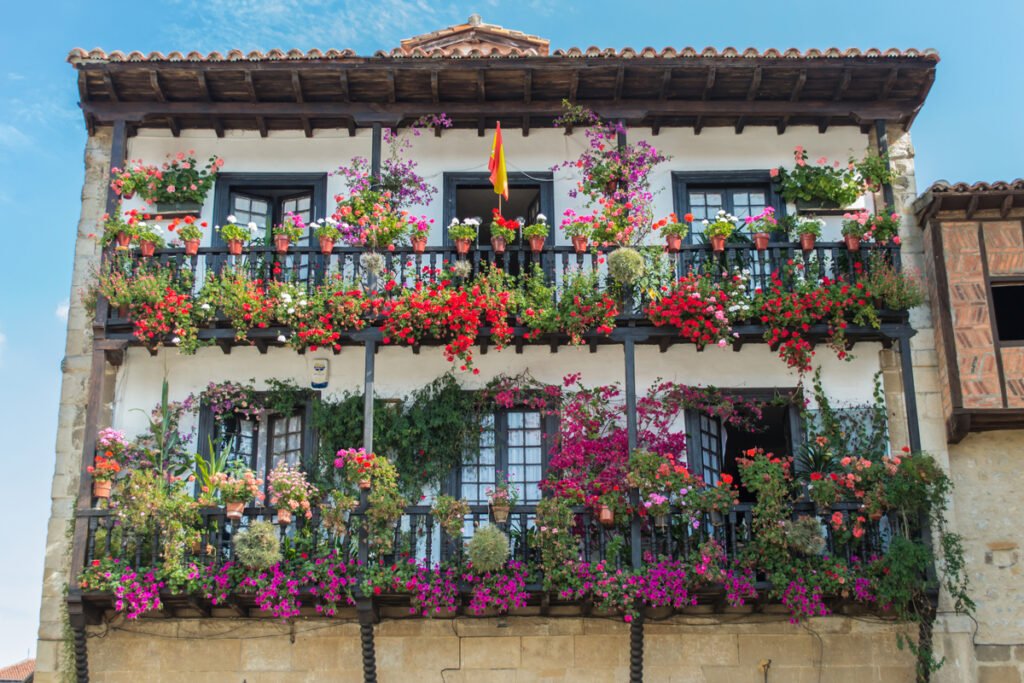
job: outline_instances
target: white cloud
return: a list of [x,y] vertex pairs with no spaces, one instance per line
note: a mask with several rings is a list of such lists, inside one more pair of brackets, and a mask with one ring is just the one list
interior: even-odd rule
[[28,145],[31,139],[19,129],[9,124],[4,123],[0,123],[0,147],[18,147]]
[[425,0],[379,0],[373,4],[348,1],[340,4],[335,0],[174,0],[178,4],[188,6],[189,24],[173,27],[185,47],[197,45],[206,50],[292,48],[350,48],[364,54],[380,49],[396,47],[400,39],[439,28],[465,19],[452,4],[432,2]]
[[70,302],[68,298],[58,303],[54,312],[55,316],[59,319],[66,322],[68,320],[70,307]]
[[13,72],[9,72],[6,77],[10,80],[24,80],[25,76],[19,73]]

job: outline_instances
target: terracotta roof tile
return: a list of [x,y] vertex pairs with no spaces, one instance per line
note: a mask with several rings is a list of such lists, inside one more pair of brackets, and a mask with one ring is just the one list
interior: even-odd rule
[[[719,50],[710,46],[699,51],[692,47],[676,48],[668,47],[658,50],[649,46],[639,50],[628,47],[619,50],[592,46],[587,48],[572,47],[552,51],[551,56],[566,58],[679,58],[778,59],[913,58],[939,61],[938,52],[932,49],[885,49],[871,48],[864,50],[853,48],[842,50],[837,48],[798,50],[792,47],[783,51],[772,48],[762,51],[748,47],[741,52],[732,46]],[[196,50],[184,55],[176,50],[165,55],[155,51],[145,55],[139,51],[126,55],[120,51],[106,52],[98,48],[91,50],[76,48],[70,51],[67,60],[73,64],[88,62],[167,62],[190,61],[201,62],[293,60],[297,61],[363,59],[350,49],[309,50],[304,52],[298,49],[243,52],[234,48],[225,54],[214,52],[204,55]],[[415,47],[405,49],[399,48],[378,51],[371,56],[396,59],[443,58],[499,58],[508,59],[543,56],[538,49],[481,47],[468,49],[465,54],[455,54],[441,48],[425,50]]]
[[24,681],[30,674],[34,673],[35,667],[35,659],[27,659],[12,665],[0,668],[0,681]]
[[963,193],[1013,191],[1024,191],[1024,179],[1018,179],[1011,181],[977,182],[970,184],[962,182],[951,184],[944,180],[937,181],[930,187],[926,191],[926,193]]

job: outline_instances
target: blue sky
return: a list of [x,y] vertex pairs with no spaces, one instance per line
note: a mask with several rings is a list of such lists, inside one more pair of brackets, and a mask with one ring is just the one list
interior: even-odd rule
[[920,189],[937,180],[1009,180],[1024,175],[1024,88],[1019,87],[1024,61],[1018,38],[1024,29],[1024,3],[1014,0],[964,2],[905,0],[842,2],[815,0],[747,0],[632,2],[539,0],[455,2],[416,0],[165,0],[161,2],[57,1],[18,2],[7,0],[0,32],[0,204],[7,255],[0,270],[0,429],[5,445],[0,454],[9,519],[0,528],[0,666],[34,652],[60,377],[69,291],[73,239],[78,219],[85,131],[78,109],[74,72],[64,59],[71,47],[150,51],[349,47],[361,54],[395,46],[400,39],[462,21],[475,11],[486,21],[549,38],[553,46],[796,47],[935,47],[942,57],[933,91],[913,130]]

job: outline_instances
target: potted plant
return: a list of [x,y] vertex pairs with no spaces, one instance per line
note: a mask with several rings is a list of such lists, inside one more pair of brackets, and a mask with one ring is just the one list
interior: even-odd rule
[[815,247],[816,239],[820,237],[822,229],[824,225],[824,221],[818,218],[801,216],[796,218],[790,222],[790,234],[798,239],[801,249],[806,252],[812,251]]
[[246,226],[238,225],[235,215],[229,215],[224,226],[218,228],[221,238],[227,243],[230,255],[238,256],[241,255],[244,244],[249,241],[258,229],[255,223],[251,222]]
[[369,490],[372,485],[372,479],[377,467],[384,461],[373,453],[367,453],[363,448],[358,449],[341,449],[336,454],[335,467],[342,470],[345,481],[361,490]]
[[224,473],[217,477],[217,486],[221,500],[223,500],[226,510],[226,515],[229,520],[241,520],[246,503],[251,500],[262,501],[264,496],[260,489],[263,484],[262,480],[257,478],[254,472],[250,469],[241,469],[230,474]]
[[306,226],[301,216],[292,212],[287,212],[284,217],[282,223],[273,227],[272,232],[276,253],[281,254],[287,253],[290,243],[298,243],[302,238],[306,231]]
[[686,497],[689,504],[695,509],[707,513],[710,517],[713,526],[724,526],[726,516],[738,501],[737,491],[733,483],[733,476],[727,473],[722,473],[717,484],[700,487],[694,487]]
[[137,218],[138,212],[133,209],[123,215],[117,214],[113,215],[105,214],[101,243],[104,247],[114,243],[117,249],[123,250],[128,249],[136,233]]
[[214,155],[209,158],[205,166],[201,168],[194,156],[195,152],[191,150],[187,153],[178,152],[162,165],[139,192],[148,203],[155,203],[159,213],[167,217],[189,215],[198,216],[205,197],[213,186],[217,173],[223,165],[223,160]]
[[689,232],[689,225],[693,220],[692,214],[688,213],[684,215],[682,223],[679,221],[675,213],[671,213],[668,217],[660,220],[654,225],[655,229],[659,230],[666,241],[666,248],[669,253],[678,253],[681,249],[682,241]]
[[321,248],[321,253],[325,255],[331,255],[336,241],[342,236],[336,221],[332,219],[325,219],[318,222],[314,221],[310,226],[318,240]]
[[164,239],[157,226],[153,226],[145,222],[139,222],[136,226],[134,238],[139,243],[140,252],[143,257],[153,257],[156,248],[163,248],[165,244]]
[[889,159],[887,154],[877,155],[869,152],[862,160],[856,162],[852,156],[849,161],[859,174],[864,186],[868,191],[877,192],[885,185],[891,185],[896,176],[889,167]]
[[587,251],[589,241],[592,235],[591,216],[578,216],[572,209],[567,209],[564,214],[560,227],[563,231],[570,239],[574,249],[577,254],[581,254]]
[[123,432],[109,427],[99,431],[96,438],[97,451],[93,465],[87,468],[87,472],[93,477],[93,495],[97,498],[109,498],[113,480],[121,470],[120,459],[127,447],[128,443]]
[[621,503],[621,494],[617,492],[608,492],[599,496],[596,508],[598,521],[604,528],[611,528],[615,526],[615,510]]
[[523,232],[524,238],[528,240],[530,245],[531,251],[536,254],[542,251],[549,232],[549,227],[543,214],[537,214],[536,223],[523,227]]
[[431,509],[431,513],[434,519],[450,539],[454,540],[462,537],[466,517],[470,512],[469,502],[446,495],[439,495],[435,500]]
[[842,224],[842,232],[847,250],[851,252],[858,252],[860,248],[860,241],[864,238],[868,231],[867,220],[869,215],[867,211],[854,214],[844,214],[844,220]]
[[268,488],[270,495],[270,504],[277,508],[278,524],[285,525],[290,524],[293,513],[301,514],[307,519],[312,518],[311,500],[317,496],[317,489],[307,481],[305,473],[282,460],[268,476]]
[[450,238],[454,241],[456,248],[456,252],[460,255],[468,254],[470,248],[477,237],[478,232],[479,220],[474,218],[468,218],[461,222],[453,218],[448,230]]
[[837,161],[831,163],[823,156],[814,165],[806,163],[808,156],[803,146],[797,146],[794,151],[795,167],[791,170],[780,168],[771,169],[770,173],[779,187],[779,192],[787,202],[794,202],[798,209],[805,210],[836,208],[850,205],[860,196],[862,188],[862,180],[853,164],[842,165]]
[[425,252],[426,246],[431,224],[433,223],[433,219],[427,219],[424,215],[418,218],[408,217],[411,230],[410,240],[414,253],[421,254]]
[[496,482],[494,487],[486,490],[495,523],[503,524],[507,521],[511,509],[518,501],[518,490],[508,479],[506,474],[499,471],[496,475]]
[[724,251],[727,239],[732,235],[736,228],[737,218],[721,209],[716,215],[713,221],[703,220],[704,233],[711,242],[712,248],[715,253],[720,253]]
[[517,221],[505,218],[501,216],[499,209],[495,208],[493,211],[493,219],[491,225],[491,242],[492,248],[495,254],[502,254],[506,251],[506,246],[514,241],[518,230],[520,226]]
[[359,502],[356,497],[338,490],[329,492],[321,504],[321,520],[324,527],[337,538],[343,536],[348,528],[349,513],[357,507]]
[[132,160],[129,166],[123,169],[117,167],[111,168],[112,181],[110,185],[117,195],[125,199],[132,199],[136,193],[144,189],[158,173],[157,167],[143,164],[142,160]]
[[636,449],[631,453],[628,465],[627,484],[639,490],[641,503],[646,513],[655,518],[657,526],[662,527],[667,524],[666,516],[670,509],[671,497],[683,490],[688,490],[694,486],[695,480],[686,467],[678,462],[672,457],[653,452],[646,449]]
[[182,219],[175,218],[168,226],[168,230],[172,232],[177,232],[179,238],[184,245],[185,254],[189,256],[197,256],[203,233],[201,228],[207,226],[207,222],[197,223],[194,217],[188,215]]
[[753,235],[754,244],[757,251],[766,251],[770,240],[771,234],[778,229],[778,221],[774,218],[775,208],[768,206],[761,213],[755,216],[745,218],[745,223],[747,228]]
[[627,286],[631,285],[644,275],[646,271],[646,265],[643,257],[636,249],[629,247],[620,247],[611,252],[608,257],[608,269],[610,277],[620,284]]
[[[850,230],[851,234],[859,234],[861,241],[869,240],[882,244],[888,244],[891,240],[895,245],[900,245],[899,232],[901,218],[899,214],[888,210],[884,210],[879,213],[872,214],[866,211],[844,214],[844,235],[846,234],[847,222],[851,223]],[[852,225],[853,222],[862,227],[858,228]]]

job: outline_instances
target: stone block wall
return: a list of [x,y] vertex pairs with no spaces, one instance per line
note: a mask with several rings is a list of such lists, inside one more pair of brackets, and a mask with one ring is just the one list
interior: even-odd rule
[[[897,683],[914,681],[914,657],[896,646],[895,632],[902,627],[876,620],[834,617],[809,620],[805,627],[789,624],[785,614],[733,616],[721,619],[698,616],[677,616],[664,621],[649,621],[645,626],[644,680],[653,683],[722,683],[805,682]],[[119,683],[139,680],[140,671],[150,683],[280,683],[326,681],[346,683],[362,681],[358,624],[324,620],[299,621],[295,626],[260,620],[144,620],[112,627],[96,627],[90,630],[90,679],[96,683]],[[586,619],[574,617],[512,617],[504,618],[415,619],[385,620],[374,627],[379,682],[442,681],[446,683],[523,683],[569,681],[584,683],[620,683],[629,679],[629,626],[618,619]]]

